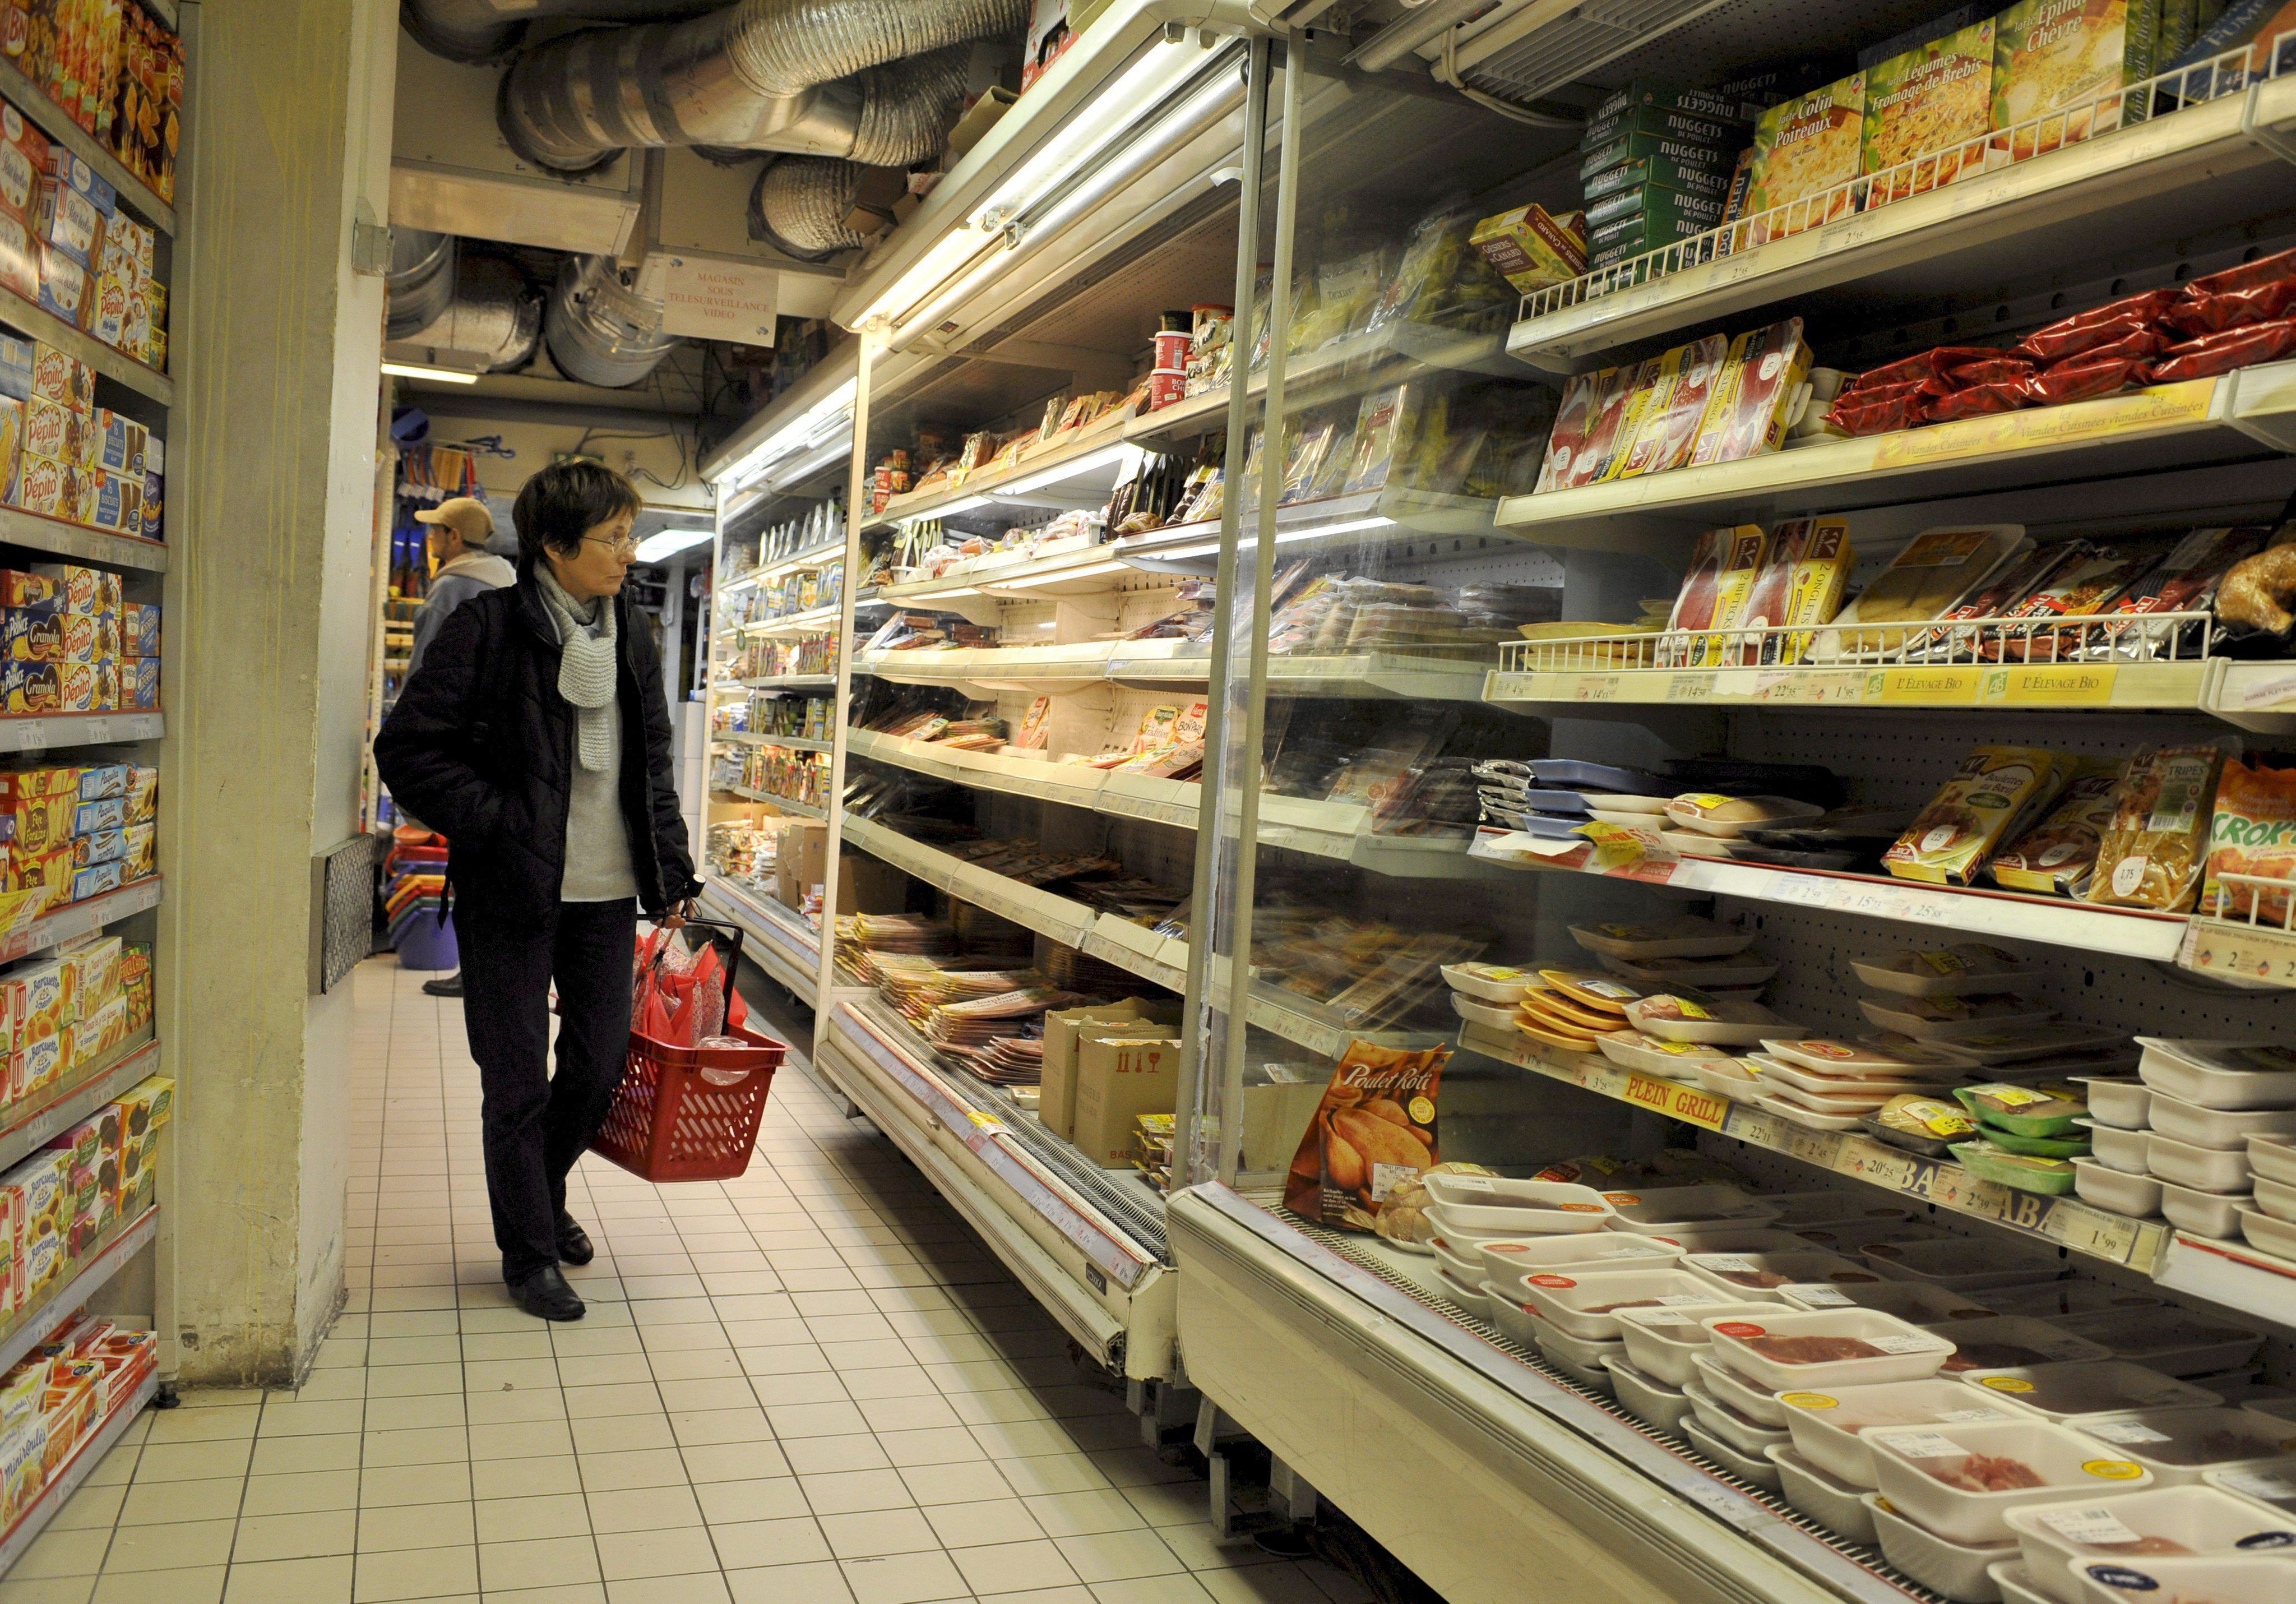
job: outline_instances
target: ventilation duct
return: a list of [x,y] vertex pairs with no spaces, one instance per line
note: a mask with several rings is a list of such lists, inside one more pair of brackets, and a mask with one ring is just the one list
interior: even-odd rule
[[529,21],[560,18],[627,23],[693,15],[724,0],[400,0],[401,21],[411,35],[434,54],[469,64],[499,60],[519,43]]
[[899,166],[927,159],[940,150],[962,86],[962,63],[949,47],[1018,33],[1029,19],[1031,0],[740,0],[740,4],[681,22],[576,32],[522,54],[504,78],[499,112],[502,131],[513,150],[529,162],[567,174],[586,173],[630,147],[704,145],[842,158],[869,165]]
[[639,293],[611,258],[593,255],[571,258],[563,264],[545,314],[544,331],[554,363],[570,378],[600,387],[622,388],[648,377],[678,341],[662,331],[663,305]]
[[542,308],[515,265],[495,256],[463,254],[454,235],[394,228],[392,264],[386,281],[388,293],[387,342],[423,349],[426,359],[447,366],[475,366],[481,373],[522,367],[534,354],[541,333]]
[[783,252],[802,260],[824,260],[841,251],[858,248],[868,237],[849,226],[848,219],[857,201],[865,167],[836,158],[783,157],[771,160],[758,175],[750,196],[749,218],[752,237],[761,237]]

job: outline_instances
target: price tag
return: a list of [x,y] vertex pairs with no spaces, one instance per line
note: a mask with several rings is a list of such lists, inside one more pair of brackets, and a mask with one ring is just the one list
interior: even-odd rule
[[1668,703],[1703,702],[1710,698],[1717,679],[1713,673],[1673,673],[1669,679],[1665,698]]
[[1944,1345],[1938,1338],[1916,1334],[1881,1335],[1865,1338],[1870,1345],[1888,1353],[1908,1354],[1933,1352]]
[[1923,1168],[1919,1161],[1910,1156],[1892,1152],[1875,1144],[1854,1154],[1846,1168],[1848,1173],[1877,1185],[1894,1189],[1907,1189],[1914,1185]]
[[1831,892],[1825,881],[1789,872],[1779,872],[1771,876],[1761,894],[1767,900],[1819,909],[1828,906]]
[[1874,917],[1894,917],[1899,915],[1903,901],[1902,895],[1893,887],[1849,884],[1839,886],[1834,892],[1832,904],[1837,910]]
[[1620,691],[1620,677],[1616,673],[1579,675],[1571,689],[1570,699],[1581,702],[1606,702],[1617,700]]
[[2010,1418],[1999,1411],[1979,1408],[1969,1408],[1941,1411],[1938,1417],[1940,1423],[1988,1421]]
[[2177,964],[2189,970],[2250,982],[2296,988],[2296,933],[2221,920],[2195,918],[2190,922],[2177,954]]
[[1742,1256],[1725,1254],[1692,1254],[1692,1262],[1703,1268],[1718,1272],[1748,1274],[1756,1273],[1756,1266]]
[[2091,667],[2057,666],[2016,668],[1988,672],[1983,699],[1988,703],[2046,706],[2098,706],[2111,703],[2117,676],[2115,665]]
[[1984,670],[1973,667],[1890,669],[1882,672],[1878,694],[1869,694],[1868,699],[1886,704],[1959,704],[1974,701]]
[[2140,1234],[2137,1221],[2087,1208],[2072,1207],[2062,1203],[2053,1209],[2043,1226],[2044,1233],[2069,1247],[2117,1263],[2128,1263]]
[[1882,1444],[1906,1457],[1915,1459],[1947,1458],[1965,1455],[1968,1451],[1944,1435],[1934,1432],[1875,1432],[1870,1430],[1865,1434],[1870,1440]]
[[1660,1306],[1685,1306],[1718,1304],[1726,1301],[1718,1296],[1702,1293],[1667,1295],[1656,1300]]
[[2241,704],[2244,710],[2276,705],[2296,696],[2296,673],[2284,673],[2251,683],[2243,690]]
[[1844,1141],[1843,1133],[1816,1131],[1796,1126],[1790,1129],[1785,1139],[1785,1150],[1791,1156],[1827,1168],[1834,1168]]
[[2128,433],[2141,433],[2200,423],[2208,415],[2218,379],[2206,378],[2063,406],[1966,419],[1881,437],[1872,457],[1872,468],[1878,470],[2062,446]]
[[2105,1506],[2059,1507],[2038,1509],[2036,1518],[2073,1543],[2084,1546],[2115,1546],[2139,1542],[2143,1537]]
[[2269,1503],[2283,1503],[2296,1500],[2296,1475],[2275,1471],[2230,1471],[2221,1473],[2220,1483],[2226,1488]]
[[1817,1307],[1854,1307],[1854,1302],[1836,1287],[1824,1283],[1789,1283],[1775,1289],[1800,1302]]
[[1710,693],[1715,698],[1759,699],[1761,694],[1765,677],[1756,670],[1742,669],[1716,673]]
[[2138,1445],[2172,1441],[2171,1435],[2136,1421],[2093,1420],[2087,1423],[2088,1434],[2106,1441],[2124,1445]]

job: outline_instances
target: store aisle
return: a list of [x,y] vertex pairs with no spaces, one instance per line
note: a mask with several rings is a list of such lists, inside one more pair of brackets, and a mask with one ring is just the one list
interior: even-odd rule
[[195,1393],[180,1411],[146,1416],[0,1587],[0,1604],[351,1604],[429,1599],[553,1604],[899,1604],[978,1599],[1030,1604],[1357,1604],[1366,1595],[1340,1572],[1212,1543],[1201,1483],[1138,1445],[1137,1423],[1112,1394],[1079,1383],[1061,1333],[879,1134],[840,1117],[795,1056],[775,1084],[757,1163],[742,1181],[656,1189],[594,1159],[577,1171],[571,1206],[598,1243],[599,1258],[573,1276],[591,1311],[579,1324],[545,1328],[505,1304],[488,1221],[478,1138],[478,1089],[457,1008],[422,996],[418,975],[385,958],[359,970],[349,1304],[299,1393]]

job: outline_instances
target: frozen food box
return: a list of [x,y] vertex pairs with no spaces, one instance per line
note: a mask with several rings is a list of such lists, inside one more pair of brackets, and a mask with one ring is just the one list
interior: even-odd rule
[[1595,119],[1605,119],[1641,107],[1678,111],[1730,126],[1735,134],[1742,135],[1760,109],[1722,89],[1702,88],[1639,78],[1611,92],[1589,114]]
[[1617,191],[1650,185],[1722,202],[1727,200],[1730,187],[1730,170],[1712,166],[1712,152],[1702,149],[1685,149],[1671,142],[1660,142],[1660,152],[1620,161],[1583,181],[1582,194],[1589,206]]
[[1525,293],[1578,277],[1586,271],[1587,218],[1575,211],[1552,216],[1542,207],[1533,202],[1480,220],[1470,240],[1491,264],[1515,289]]
[[1925,42],[1874,64],[1867,71],[1861,169],[1868,176],[1911,164],[1867,193],[1868,206],[1941,186],[1984,168],[1985,139],[1991,127],[1991,95],[1997,27],[1990,17]]
[[1718,226],[1723,219],[1724,197],[1678,191],[1652,184],[1620,188],[1589,204],[1585,218],[1587,227],[1600,233],[1630,218],[1643,218],[1647,234],[1659,237],[1691,235]]
[[1856,73],[1803,95],[1785,101],[1766,111],[1755,125],[1749,194],[1743,215],[1758,219],[1754,243],[1832,220],[1851,210],[1851,193],[1846,186],[1819,207],[1802,208],[1764,222],[1761,215],[1847,185],[1858,177],[1861,166],[1866,83],[1865,73]]
[[1732,157],[1745,143],[1746,125],[1739,120],[1710,118],[1673,107],[1637,103],[1587,122],[1581,135],[1581,152],[1589,152],[1611,147],[1620,139],[1634,136],[1669,139],[1705,147]]
[[1599,147],[1585,147],[1579,171],[1582,181],[1590,181],[1630,162],[1651,160],[1669,168],[1700,172],[1718,177],[1725,185],[1737,162],[1738,148],[1717,146],[1660,134],[1628,132]]
[[2145,117],[2144,96],[2122,97],[2111,92],[2151,77],[2155,70],[2158,6],[2146,0],[2021,0],[1997,14],[1991,90],[1995,152],[2018,161]]

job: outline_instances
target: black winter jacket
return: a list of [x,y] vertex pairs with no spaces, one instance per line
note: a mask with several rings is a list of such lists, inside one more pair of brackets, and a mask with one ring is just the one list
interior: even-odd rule
[[[402,810],[448,837],[450,884],[469,916],[537,929],[555,912],[563,879],[577,712],[557,689],[562,654],[554,623],[530,574],[517,584],[468,599],[448,615],[374,740],[380,775]],[[622,718],[620,796],[642,909],[656,915],[698,891],[672,771],[668,719],[656,652],[625,599],[617,596],[618,698]]]

